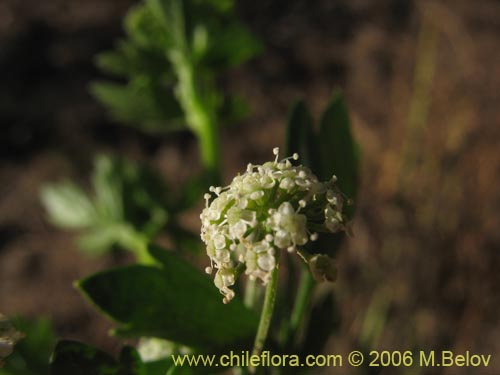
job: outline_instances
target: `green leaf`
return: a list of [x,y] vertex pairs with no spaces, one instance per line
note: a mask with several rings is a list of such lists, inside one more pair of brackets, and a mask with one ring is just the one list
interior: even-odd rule
[[116,361],[107,354],[97,349],[85,344],[73,341],[64,340],[59,341],[52,356],[51,367],[51,375],[118,375],[118,365]]
[[159,133],[183,129],[182,112],[176,99],[171,91],[169,92],[166,88],[156,87],[145,80],[141,79],[132,81],[127,85],[103,82],[96,82],[90,85],[90,92],[100,101],[107,106],[112,117],[119,121],[133,125],[139,125],[143,131],[153,133]]
[[59,184],[49,184],[42,187],[40,197],[43,204],[49,216],[51,222],[60,227],[76,229],[85,227],[92,224],[97,216],[94,205],[84,192],[77,186],[71,182],[67,181]]
[[246,27],[237,22],[233,22],[228,24],[226,23],[217,27],[208,28],[209,32],[208,48],[205,60],[214,66],[225,67],[237,66],[257,55],[263,50],[262,44],[250,33]]
[[33,374],[40,375],[48,374],[49,368],[49,358],[56,341],[51,321],[45,318],[41,318],[34,320],[30,320],[23,317],[16,317],[12,319],[12,323],[16,330],[23,333],[24,337],[15,345],[13,354],[6,359],[5,367],[0,369],[0,375],[29,375]]
[[[119,361],[115,360],[106,353],[89,345],[74,341],[68,340],[63,340],[58,342],[53,354],[51,362],[51,375],[149,375],[153,375],[147,371],[147,367],[142,361],[139,355],[135,349],[131,347],[125,347],[121,350]],[[167,370],[164,366],[162,369],[163,373]]]
[[142,51],[155,51],[162,52],[164,61],[165,59],[165,51],[171,47],[171,35],[165,31],[164,25],[159,21],[159,17],[154,13],[150,7],[142,3],[131,8],[125,17],[124,22],[124,28],[131,42]]
[[340,315],[337,303],[333,293],[329,292],[321,296],[315,301],[308,318],[307,325],[305,328],[305,335],[300,350],[301,355],[305,356],[310,354],[315,355],[320,354],[323,350],[325,344],[332,333],[339,329],[340,321]]
[[317,148],[312,117],[307,107],[303,101],[298,101],[293,106],[289,114],[288,123],[286,134],[286,155],[290,156],[294,153],[298,153],[300,156],[300,163],[309,167],[314,171],[318,170],[319,157],[316,152]]
[[178,49],[182,49],[186,47],[186,28],[184,10],[184,0],[146,0],[146,3],[153,14],[164,29],[164,31],[169,37],[171,45],[171,48]]
[[125,346],[122,350],[120,354],[119,363],[119,375],[146,375],[148,374],[144,363],[143,363],[139,354],[135,348],[129,346]]
[[235,345],[243,344],[252,339],[257,326],[257,317],[237,299],[226,305],[222,304],[221,296],[209,278],[171,252],[152,246],[149,253],[159,261],[162,266],[154,267],[137,265],[119,268],[96,274],[80,281],[77,285],[84,295],[89,299],[104,313],[119,324],[117,333],[127,336],[142,336],[163,338],[189,346],[210,350],[225,348],[235,349]]
[[99,212],[99,216],[107,221],[119,221],[124,219],[123,195],[122,176],[120,176],[120,170],[116,167],[116,163],[110,158],[103,155],[98,155],[95,160],[95,166],[92,180],[95,196],[95,205]]
[[101,155],[96,157],[94,171],[92,180],[94,195],[87,194],[73,184],[68,182],[57,185],[49,185],[42,188],[41,197],[52,222],[62,227],[83,230],[78,242],[81,248],[91,254],[96,255],[108,250],[115,246],[138,252],[144,251],[144,243],[155,236],[164,228],[169,219],[169,207],[173,206],[168,190],[161,178],[146,166],[126,160]]
[[95,61],[96,65],[103,71],[117,75],[122,76],[130,73],[129,62],[125,55],[117,51],[108,51],[99,54],[96,56]]
[[351,133],[351,126],[348,112],[341,92],[337,90],[334,94],[328,106],[321,119],[320,126],[320,131],[318,140],[322,155],[323,166],[319,174],[321,179],[328,180],[333,175],[337,175],[339,188],[351,199],[355,199],[357,194],[359,179],[359,169],[358,156],[355,143]]

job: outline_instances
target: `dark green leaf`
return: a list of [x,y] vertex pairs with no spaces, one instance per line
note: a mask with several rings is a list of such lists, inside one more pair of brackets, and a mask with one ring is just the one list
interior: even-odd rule
[[20,317],[16,317],[11,321],[17,331],[21,332],[24,336],[16,345],[14,349],[14,353],[7,358],[5,367],[0,370],[0,375],[32,375],[30,374],[43,375],[48,374],[49,368],[49,358],[56,341],[51,322],[45,318],[40,318],[36,320],[30,320]]
[[[57,345],[52,356],[51,365],[51,375],[150,375],[154,375],[148,371],[147,367],[142,361],[139,355],[135,349],[131,347],[125,347],[121,350],[119,361],[116,361],[106,353],[86,344],[69,340],[61,340]],[[164,366],[161,368],[164,374],[168,367]]]
[[358,153],[357,155],[356,146],[351,133],[351,126],[347,109],[341,92],[337,91],[333,96],[331,101],[323,115],[321,120],[319,138],[319,144],[322,153],[323,169],[319,172],[321,180],[329,180],[333,174],[338,177],[338,184],[341,190],[351,199],[355,199],[357,192],[359,179]]
[[314,304],[311,310],[305,332],[300,351],[303,356],[311,354],[316,355],[322,352],[328,339],[333,332],[338,329],[340,322],[340,317],[337,304],[334,296],[331,292],[323,295],[313,302]]
[[149,251],[162,265],[158,267],[136,266],[124,267],[99,273],[83,280],[78,283],[80,290],[101,310],[120,325],[117,332],[123,335],[157,337],[204,349],[231,348],[252,338],[256,329],[257,317],[237,299],[226,305],[222,304],[221,296],[209,278],[193,267],[170,252],[152,246]]
[[129,346],[125,346],[122,350],[120,354],[119,363],[119,375],[146,375],[148,374],[144,364],[141,359],[139,354],[135,348]]
[[212,26],[209,30],[209,46],[205,60],[214,66],[223,67],[235,66],[243,63],[261,52],[263,48],[261,43],[242,25],[236,22],[225,24],[216,29]]
[[307,107],[303,101],[299,101],[294,104],[289,115],[286,136],[286,155],[290,156],[294,153],[298,153],[300,156],[300,163],[309,167],[314,171],[318,170],[319,158],[316,151],[317,149],[315,142],[313,119]]
[[105,353],[97,349],[82,343],[66,340],[58,342],[53,354],[51,364],[51,375],[118,375],[118,364],[114,359]]

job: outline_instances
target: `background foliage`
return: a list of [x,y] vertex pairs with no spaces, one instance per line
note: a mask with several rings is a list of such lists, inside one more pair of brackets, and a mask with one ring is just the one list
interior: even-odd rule
[[[223,129],[226,180],[250,160],[263,161],[275,144],[283,144],[283,124],[291,102],[305,97],[317,125],[335,84],[342,86],[352,114],[353,132],[361,146],[362,181],[356,202],[357,215],[353,241],[338,252],[339,277],[335,296],[324,299],[324,305],[339,305],[339,315],[331,321],[340,334],[328,338],[328,348],[346,352],[353,348],[465,348],[485,352],[499,353],[498,294],[498,164],[497,89],[498,83],[497,22],[498,5],[493,1],[444,1],[435,3],[338,1],[316,3],[295,0],[286,2],[241,2],[237,11],[268,48],[263,56],[244,67],[225,72],[219,79],[222,88],[245,95],[253,116],[237,127]],[[0,263],[0,307],[4,313],[34,316],[50,314],[59,335],[86,341],[117,355],[117,342],[106,335],[108,324],[94,313],[69,286],[75,278],[133,260],[113,252],[103,258],[91,259],[78,255],[72,236],[48,226],[37,198],[40,185],[69,176],[92,198],[94,189],[88,183],[94,152],[121,153],[159,169],[165,181],[186,181],[188,173],[201,171],[193,137],[183,132],[158,138],[113,123],[81,87],[105,79],[90,63],[95,53],[111,48],[117,36],[123,37],[120,21],[131,3],[114,1],[103,4],[75,1],[69,10],[64,0],[50,3],[4,1],[1,14],[8,20],[0,30],[2,77],[0,113],[3,126],[0,207],[1,258]],[[194,232],[197,220],[185,214],[183,224]],[[158,233],[159,241],[171,244],[167,234]],[[127,76],[120,75],[116,83],[125,85]]]

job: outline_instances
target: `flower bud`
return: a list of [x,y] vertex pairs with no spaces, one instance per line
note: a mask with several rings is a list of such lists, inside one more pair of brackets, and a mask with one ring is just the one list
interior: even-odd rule
[[312,274],[315,280],[319,282],[334,282],[337,277],[337,271],[334,259],[324,254],[317,254],[312,256],[309,260],[309,267]]

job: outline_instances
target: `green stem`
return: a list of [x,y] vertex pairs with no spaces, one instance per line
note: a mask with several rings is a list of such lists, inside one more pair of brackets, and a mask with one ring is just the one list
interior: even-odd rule
[[288,348],[295,340],[299,329],[310,301],[314,286],[314,280],[308,268],[306,267],[302,267],[300,283],[298,289],[297,294],[289,322],[282,337],[282,344]]
[[129,224],[124,224],[118,225],[116,230],[120,231],[120,235],[119,242],[125,249],[132,251],[135,255],[138,263],[147,265],[156,263],[156,260],[149,254],[148,249],[148,245],[149,241],[148,237],[141,233],[137,231]]
[[208,87],[202,87],[201,77],[197,76],[195,67],[192,62],[188,52],[180,50],[175,50],[169,57],[176,71],[179,82],[178,83],[176,93],[179,101],[185,113],[187,123],[191,130],[197,135],[199,143],[201,158],[203,164],[207,170],[210,179],[210,183],[216,184],[220,181],[219,168],[220,168],[219,141],[218,128],[216,118],[216,109],[212,99],[207,93],[215,91]]
[[[252,355],[260,355],[262,351],[267,338],[273,314],[277,292],[279,268],[279,264],[277,264],[271,275],[271,278],[267,286],[259,324],[253,347]],[[251,366],[248,371],[252,374],[255,374],[256,368]]]
[[244,303],[248,308],[253,310],[255,307],[256,300],[257,294],[257,287],[256,280],[252,280],[248,279],[246,285],[244,299]]

